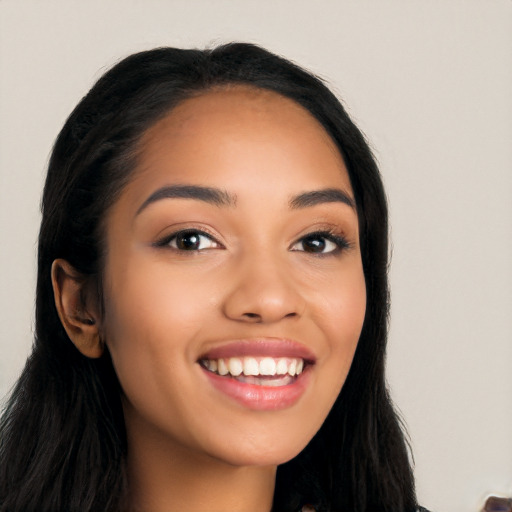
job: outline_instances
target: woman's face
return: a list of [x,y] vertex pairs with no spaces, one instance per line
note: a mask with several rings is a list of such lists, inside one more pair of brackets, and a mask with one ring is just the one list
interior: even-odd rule
[[102,330],[124,393],[124,408],[129,442],[156,442],[186,454],[205,455],[235,465],[273,465],[285,462],[302,450],[323,423],[347,376],[363,323],[366,295],[359,244],[358,221],[348,174],[336,146],[319,123],[301,106],[272,92],[239,86],[210,92],[183,102],[144,135],[137,170],[106,218],[105,316]]

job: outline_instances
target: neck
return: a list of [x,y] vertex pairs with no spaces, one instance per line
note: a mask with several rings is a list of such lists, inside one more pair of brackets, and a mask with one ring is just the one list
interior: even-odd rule
[[176,512],[185,510],[189,512],[270,512],[273,498],[276,470],[275,466],[259,466],[241,467],[235,466],[177,444],[157,434],[142,436],[139,429],[136,435],[130,435],[130,428],[127,424],[128,443],[127,472],[129,488],[128,509],[132,512]]

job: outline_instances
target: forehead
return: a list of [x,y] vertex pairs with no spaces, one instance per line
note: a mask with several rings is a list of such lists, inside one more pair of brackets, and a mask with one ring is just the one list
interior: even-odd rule
[[329,187],[339,187],[350,193],[351,187],[345,166],[337,146],[323,127],[307,110],[295,102],[271,91],[238,85],[209,91],[183,101],[147,131],[140,140],[138,162],[132,185],[140,193],[149,194],[153,188],[170,184],[183,183],[229,188],[232,192],[252,190],[254,194],[275,194],[279,190],[290,195],[307,190]]
[[[324,143],[338,154],[336,146],[320,123],[303,107],[294,101],[273,91],[242,85],[232,85],[210,90],[182,101],[163,118],[147,131],[141,141],[143,146],[155,143],[162,137],[174,137],[184,139],[202,134],[207,131],[210,139],[217,133],[221,135],[230,130],[233,137],[241,129],[246,130],[251,125],[253,138],[259,130],[262,137],[272,124],[275,129],[291,125],[295,126],[299,125],[308,137],[314,134],[324,139]],[[222,128],[221,132],[210,131],[215,127]]]

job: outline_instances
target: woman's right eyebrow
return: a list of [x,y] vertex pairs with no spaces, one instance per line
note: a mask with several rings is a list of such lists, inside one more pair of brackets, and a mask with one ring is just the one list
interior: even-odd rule
[[218,206],[232,207],[236,205],[236,197],[224,190],[216,188],[194,185],[168,185],[160,188],[153,192],[142,204],[136,212],[136,216],[140,214],[144,209],[154,202],[165,199],[176,199],[174,198],[194,199],[206,202]]

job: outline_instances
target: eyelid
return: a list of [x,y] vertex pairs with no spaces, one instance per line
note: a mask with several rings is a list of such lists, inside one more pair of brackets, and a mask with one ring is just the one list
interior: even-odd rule
[[[167,248],[180,252],[200,252],[206,250],[219,248],[224,250],[224,246],[218,239],[218,238],[203,227],[200,228],[192,226],[185,227],[182,227],[174,230],[170,233],[160,238],[155,242],[152,245],[156,247]],[[206,237],[212,241],[217,246],[204,249],[192,250],[188,251],[182,250],[176,247],[172,247],[170,244],[172,240],[182,233],[191,233]]]
[[[350,249],[353,245],[345,236],[344,234],[330,228],[324,229],[320,228],[303,235],[299,238],[291,245],[290,250],[296,252],[304,252],[316,256],[324,256],[335,255],[345,251],[345,250]],[[294,249],[294,247],[308,238],[323,238],[337,246],[335,248],[326,252],[317,252]]]

